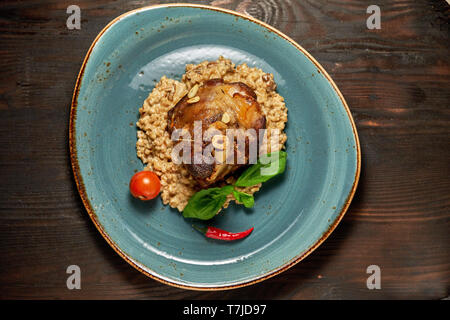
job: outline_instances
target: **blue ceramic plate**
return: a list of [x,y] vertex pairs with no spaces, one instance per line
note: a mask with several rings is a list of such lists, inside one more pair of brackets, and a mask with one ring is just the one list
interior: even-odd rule
[[[78,78],[72,104],[70,123],[70,148],[73,169],[79,192],[89,215],[100,232],[117,253],[138,270],[155,279],[174,286],[198,290],[235,288],[264,280],[285,270],[301,260],[321,244],[335,228],[347,209],[355,191],[360,171],[360,152],[357,134],[351,115],[343,97],[325,70],[301,47],[281,32],[255,19],[224,9],[191,5],[166,5],[138,9],[118,17],[105,27],[95,40],[88,52]],[[205,238],[191,227],[192,221],[184,219],[180,213],[163,204],[159,198],[149,202],[141,202],[131,197],[128,188],[129,180],[136,170],[143,170],[143,165],[136,155],[136,122],[139,116],[138,110],[156,82],[164,75],[180,80],[186,64],[217,59],[221,54],[236,64],[246,63],[274,74],[279,93],[284,97],[288,108],[287,139],[288,164],[285,173],[264,184],[262,190],[255,195],[256,205],[251,209],[232,205],[208,223],[217,227],[232,231],[242,231],[254,226],[253,234],[240,242],[222,242]]]

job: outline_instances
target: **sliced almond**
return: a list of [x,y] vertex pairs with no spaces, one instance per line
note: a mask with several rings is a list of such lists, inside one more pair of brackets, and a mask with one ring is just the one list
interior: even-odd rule
[[188,99],[187,102],[188,103],[190,104],[195,103],[199,101],[200,101],[200,97],[199,96],[195,96],[195,97]]
[[195,84],[190,90],[188,94],[188,98],[193,98],[195,97],[197,93],[199,88],[198,84]]
[[222,116],[222,117],[221,121],[226,124],[230,122],[231,119],[229,114],[226,111]]

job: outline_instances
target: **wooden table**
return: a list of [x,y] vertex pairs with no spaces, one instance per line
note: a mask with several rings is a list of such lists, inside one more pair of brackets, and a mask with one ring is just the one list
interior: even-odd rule
[[[425,1],[349,1],[215,0],[212,4],[250,14],[276,27],[296,40],[318,60],[332,76],[348,102],[358,129],[362,150],[362,172],[358,190],[349,211],[333,234],[308,258],[282,274],[253,286],[222,292],[200,292],[184,290],[164,285],[139,273],[118,256],[101,237],[90,220],[77,193],[70,166],[68,146],[68,126],[71,97],[78,71],[89,46],[99,31],[112,19],[122,13],[156,1],[95,1],[0,1],[0,178],[0,298],[51,299],[184,299],[389,299],[412,298],[441,299],[450,296],[450,73],[449,36],[450,6],[443,0]],[[81,30],[66,29],[66,7],[76,3],[81,9]],[[381,29],[370,30],[366,27],[367,7],[373,2],[381,8]],[[66,268],[73,263],[81,267],[81,290],[68,290]],[[366,285],[368,265],[378,265],[381,270],[381,290],[369,290]],[[211,1],[195,1],[206,5]]]

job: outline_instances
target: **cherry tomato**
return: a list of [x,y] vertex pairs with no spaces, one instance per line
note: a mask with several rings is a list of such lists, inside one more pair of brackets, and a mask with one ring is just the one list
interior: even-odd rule
[[148,171],[141,171],[134,174],[130,181],[129,189],[131,193],[134,197],[144,201],[150,200],[154,198],[159,194],[160,190],[160,181],[158,177],[154,172]]

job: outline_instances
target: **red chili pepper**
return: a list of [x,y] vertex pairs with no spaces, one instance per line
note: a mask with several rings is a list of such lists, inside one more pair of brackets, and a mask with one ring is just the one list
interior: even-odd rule
[[253,227],[245,231],[237,233],[233,233],[217,228],[209,226],[207,227],[201,227],[193,225],[194,228],[205,235],[206,237],[214,239],[230,241],[244,238],[250,234],[253,230],[254,229]]

